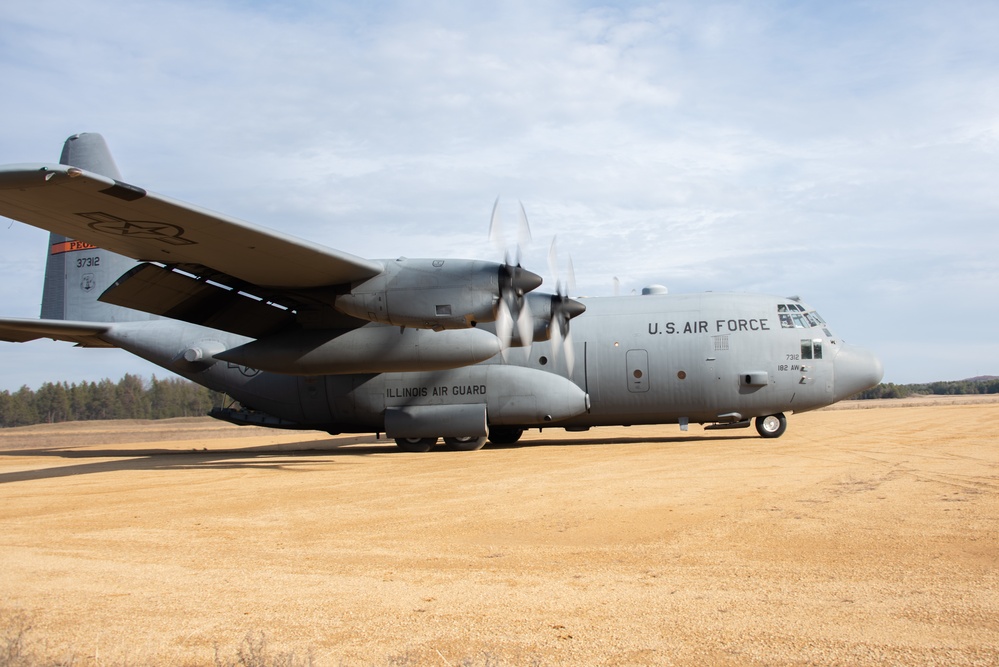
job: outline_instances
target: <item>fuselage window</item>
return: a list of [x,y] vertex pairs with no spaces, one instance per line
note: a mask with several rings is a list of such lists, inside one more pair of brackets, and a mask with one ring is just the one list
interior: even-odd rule
[[801,339],[801,359],[823,359],[822,344],[822,339]]

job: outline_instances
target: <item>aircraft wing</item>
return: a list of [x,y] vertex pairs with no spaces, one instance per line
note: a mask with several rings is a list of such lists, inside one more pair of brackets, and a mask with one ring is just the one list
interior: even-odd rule
[[20,164],[0,167],[0,214],[75,239],[136,259],[173,265],[200,265],[243,281],[266,288],[309,288],[343,284],[370,278],[384,271],[382,264],[303,240],[147,191],[141,188],[75,167],[53,164]]
[[108,331],[113,326],[109,323],[82,322],[59,320],[45,320],[6,318],[0,318],[0,340],[11,342],[26,342],[42,338],[73,342],[82,347],[115,347],[100,338],[100,335]]

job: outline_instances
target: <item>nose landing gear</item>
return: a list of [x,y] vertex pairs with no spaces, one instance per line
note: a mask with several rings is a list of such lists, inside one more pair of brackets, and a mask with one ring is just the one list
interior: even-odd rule
[[765,438],[775,438],[779,437],[785,432],[787,425],[787,421],[784,413],[779,413],[772,415],[762,416],[756,417],[755,425],[759,435]]

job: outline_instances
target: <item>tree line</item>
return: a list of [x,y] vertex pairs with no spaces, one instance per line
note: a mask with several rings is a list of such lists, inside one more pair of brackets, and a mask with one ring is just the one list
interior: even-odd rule
[[116,383],[109,379],[81,384],[45,383],[35,391],[26,386],[14,392],[7,390],[0,392],[0,427],[9,427],[82,420],[127,419],[157,419],[205,415],[213,406],[222,404],[223,395],[189,381],[178,378],[158,379],[154,376],[147,382],[138,376],[127,374]]
[[[154,375],[147,383],[139,376],[127,374],[116,383],[109,379],[81,384],[45,383],[36,391],[24,386],[15,392],[0,391],[0,428],[69,421],[116,419],[158,419],[206,415],[212,407],[223,403],[224,396],[192,382],[178,378],[157,379]],[[859,400],[901,398],[916,395],[999,394],[999,376],[956,381],[943,381],[919,384],[882,383],[853,397]]]
[[999,394],[999,377],[986,377],[955,381],[940,381],[929,383],[900,385],[892,383],[882,383],[853,397],[855,399],[879,399],[904,398],[914,395],[950,395],[973,394]]

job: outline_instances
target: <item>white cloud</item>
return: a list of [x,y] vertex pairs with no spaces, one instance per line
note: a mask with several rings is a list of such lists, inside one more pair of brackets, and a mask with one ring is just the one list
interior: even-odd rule
[[[999,196],[992,181],[999,165],[999,9],[991,3],[597,3],[550,1],[482,6],[454,2],[394,3],[370,9],[355,3],[144,3],[125,10],[117,3],[51,1],[41,5],[10,3],[0,9],[0,77],[5,83],[0,162],[54,160],[66,135],[97,130],[107,137],[127,181],[364,256],[495,255],[485,237],[493,198],[525,201],[536,240],[528,259],[544,274],[550,236],[573,258],[580,292],[609,295],[617,275],[625,292],[659,281],[676,291],[744,289],[803,295],[852,341],[868,344],[886,357],[886,380],[925,380],[930,358],[946,360],[954,377],[999,372],[999,358],[984,354],[954,358],[969,334],[961,326],[925,342],[924,354],[893,358],[888,348],[900,333],[916,342],[941,319],[939,303],[990,304],[999,282],[994,260]],[[2,229],[4,315],[34,316],[38,307],[43,236],[16,226]],[[976,328],[999,330],[996,309],[976,309]],[[21,383],[5,369],[3,387]],[[0,347],[0,361],[18,353]]]

